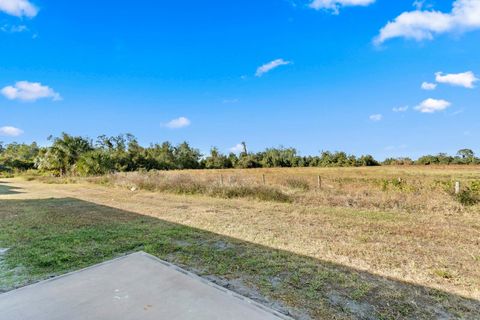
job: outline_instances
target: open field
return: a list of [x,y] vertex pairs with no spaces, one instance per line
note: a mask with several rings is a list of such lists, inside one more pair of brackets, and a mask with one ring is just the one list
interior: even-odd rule
[[[301,318],[372,319],[446,319],[455,318],[478,319],[480,314],[480,205],[463,205],[453,193],[454,181],[461,181],[463,188],[470,188],[474,197],[476,184],[480,179],[480,167],[459,167],[400,167],[317,169],[286,169],[191,171],[141,174],[137,173],[90,179],[72,179],[77,183],[60,184],[64,179],[44,179],[48,184],[22,179],[3,179],[0,189],[0,247],[11,248],[0,263],[0,290],[5,290],[102,261],[121,254],[141,249],[206,277],[222,285]],[[270,196],[260,197],[248,192],[251,188]],[[321,189],[317,184],[321,175]]]

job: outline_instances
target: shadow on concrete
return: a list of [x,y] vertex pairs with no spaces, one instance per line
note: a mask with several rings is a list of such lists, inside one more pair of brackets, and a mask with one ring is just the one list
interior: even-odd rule
[[272,248],[169,222],[159,219],[71,198],[58,199],[28,200],[0,200],[0,246],[11,248],[4,258],[4,267],[11,271],[0,276],[0,290],[4,291],[49,277],[95,264],[126,253],[141,250],[187,269],[231,290],[299,319],[317,318],[323,319],[480,319],[480,302],[447,292],[372,274],[341,265]]

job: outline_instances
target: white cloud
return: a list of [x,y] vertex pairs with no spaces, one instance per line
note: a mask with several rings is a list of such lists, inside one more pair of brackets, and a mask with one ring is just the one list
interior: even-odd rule
[[375,114],[373,115],[372,115],[368,118],[372,121],[377,122],[382,120],[383,119],[383,115],[379,114]]
[[444,110],[451,106],[451,103],[445,100],[439,99],[435,99],[429,98],[420,103],[419,105],[415,107],[415,110],[419,111],[423,113],[433,113]]
[[186,127],[190,125],[191,123],[191,122],[188,118],[184,117],[179,117],[179,118],[171,120],[171,121],[165,124],[166,127],[172,129],[177,129]]
[[24,131],[18,128],[17,128],[10,126],[3,126],[5,127],[0,127],[0,135],[4,136],[15,137],[19,136],[24,133]]
[[231,152],[234,153],[240,153],[244,151],[244,148],[242,144],[238,144],[228,150]]
[[415,0],[413,4],[413,5],[417,10],[421,10],[423,8],[425,1],[426,0]]
[[1,92],[7,99],[12,100],[31,101],[35,101],[44,98],[50,98],[54,101],[58,101],[62,99],[59,93],[55,92],[52,88],[43,85],[37,82],[19,81],[13,86],[7,86],[2,89]]
[[437,86],[438,85],[434,83],[424,82],[423,82],[421,86],[422,89],[425,90],[435,90]]
[[261,77],[263,75],[274,69],[284,65],[288,65],[292,63],[293,62],[287,61],[286,61],[283,59],[277,59],[275,60],[270,62],[263,65],[257,69],[256,74],[257,77]]
[[393,21],[391,21],[380,30],[380,34],[375,38],[374,43],[379,45],[390,39],[401,37],[408,39],[413,39],[418,41],[425,40],[432,40],[435,35],[452,32],[461,33],[480,28],[480,0],[455,0],[453,4],[452,12],[446,13],[434,10],[418,10],[402,13]]
[[397,107],[392,109],[393,112],[404,112],[408,111],[409,107],[408,106],[405,106],[401,107]]
[[445,74],[445,76],[442,72],[438,72],[434,75],[436,76],[436,81],[440,83],[449,84],[455,86],[461,86],[467,88],[474,88],[474,83],[478,81],[479,79],[475,76],[473,72],[469,71],[467,72],[455,74]]
[[27,0],[0,0],[0,11],[13,16],[22,17],[31,17],[29,18],[35,17],[38,13],[38,8]]
[[318,10],[322,9],[326,10],[330,10],[334,14],[338,14],[341,7],[354,6],[367,6],[373,4],[377,0],[313,0],[309,5],[309,7]]
[[8,33],[19,33],[28,31],[28,30],[27,26],[23,25],[12,25],[4,24],[0,29],[2,31]]
[[456,116],[463,113],[464,111],[462,108],[461,110],[457,110],[457,111],[451,113],[450,115],[452,116]]

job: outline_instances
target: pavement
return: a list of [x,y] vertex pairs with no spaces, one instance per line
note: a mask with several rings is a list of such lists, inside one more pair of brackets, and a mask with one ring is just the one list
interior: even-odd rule
[[268,320],[291,319],[276,312],[168,263],[143,252],[139,252],[81,270],[5,293],[0,295],[0,320],[53,320],[62,319],[75,320],[79,319],[126,320],[151,319],[188,320],[193,319]]

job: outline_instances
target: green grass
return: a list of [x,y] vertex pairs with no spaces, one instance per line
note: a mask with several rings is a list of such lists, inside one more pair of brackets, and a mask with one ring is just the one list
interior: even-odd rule
[[447,293],[386,279],[339,265],[269,248],[149,217],[73,199],[49,199],[45,200],[0,200],[0,247],[11,248],[0,260],[0,291],[5,291],[53,276],[92,265],[126,253],[142,250],[204,276],[241,293],[259,299],[265,303],[276,301],[275,305],[284,311],[289,310],[294,316],[330,319],[431,319],[443,314],[456,318],[477,318],[480,314],[480,303]]

